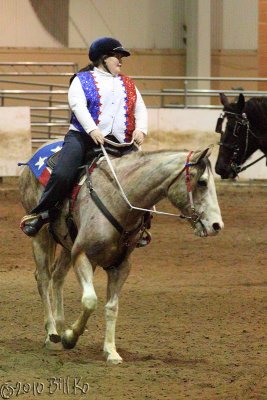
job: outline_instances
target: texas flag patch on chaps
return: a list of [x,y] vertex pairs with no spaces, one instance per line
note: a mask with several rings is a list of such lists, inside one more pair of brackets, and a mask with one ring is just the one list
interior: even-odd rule
[[[28,165],[35,176],[43,186],[45,186],[50,176],[50,170],[47,168],[46,161],[48,158],[57,152],[62,148],[64,142],[62,141],[58,141],[51,143],[37,150],[37,151],[32,157],[26,164],[27,165]],[[19,165],[26,165],[21,163],[20,163]]]

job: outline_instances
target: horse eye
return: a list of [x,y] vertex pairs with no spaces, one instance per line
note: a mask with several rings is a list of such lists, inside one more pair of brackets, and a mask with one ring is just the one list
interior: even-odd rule
[[207,187],[207,181],[205,180],[199,180],[197,184],[199,185],[197,186],[203,187]]

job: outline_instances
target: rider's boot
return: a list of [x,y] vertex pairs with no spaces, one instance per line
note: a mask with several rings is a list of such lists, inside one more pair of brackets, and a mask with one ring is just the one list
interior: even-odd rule
[[36,235],[44,225],[50,222],[50,218],[48,210],[39,214],[32,214],[24,216],[21,221],[20,226],[20,227],[24,233],[28,236],[32,237]]

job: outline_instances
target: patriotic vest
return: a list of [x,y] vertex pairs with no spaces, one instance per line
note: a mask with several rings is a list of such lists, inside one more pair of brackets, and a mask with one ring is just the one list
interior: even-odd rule
[[[121,80],[122,87],[125,93],[124,104],[125,114],[124,112],[125,120],[124,124],[125,128],[124,132],[125,136],[124,142],[130,142],[132,138],[132,134],[135,128],[135,117],[134,113],[135,109],[136,99],[137,98],[135,85],[132,79],[127,76],[119,74],[118,78]],[[80,81],[87,100],[87,108],[97,126],[100,123],[99,119],[101,112],[101,97],[99,93],[99,89],[96,81],[92,72],[90,71],[83,72],[77,73],[77,77],[78,77]],[[77,119],[74,113],[72,113],[71,118],[71,124],[75,126],[75,128],[81,132],[85,132],[83,128]]]

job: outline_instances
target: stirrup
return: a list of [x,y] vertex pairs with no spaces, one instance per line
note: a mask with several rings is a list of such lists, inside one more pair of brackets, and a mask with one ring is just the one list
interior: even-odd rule
[[137,248],[144,247],[148,245],[151,241],[152,240],[152,236],[148,230],[144,230],[142,237],[139,239],[136,245]]

